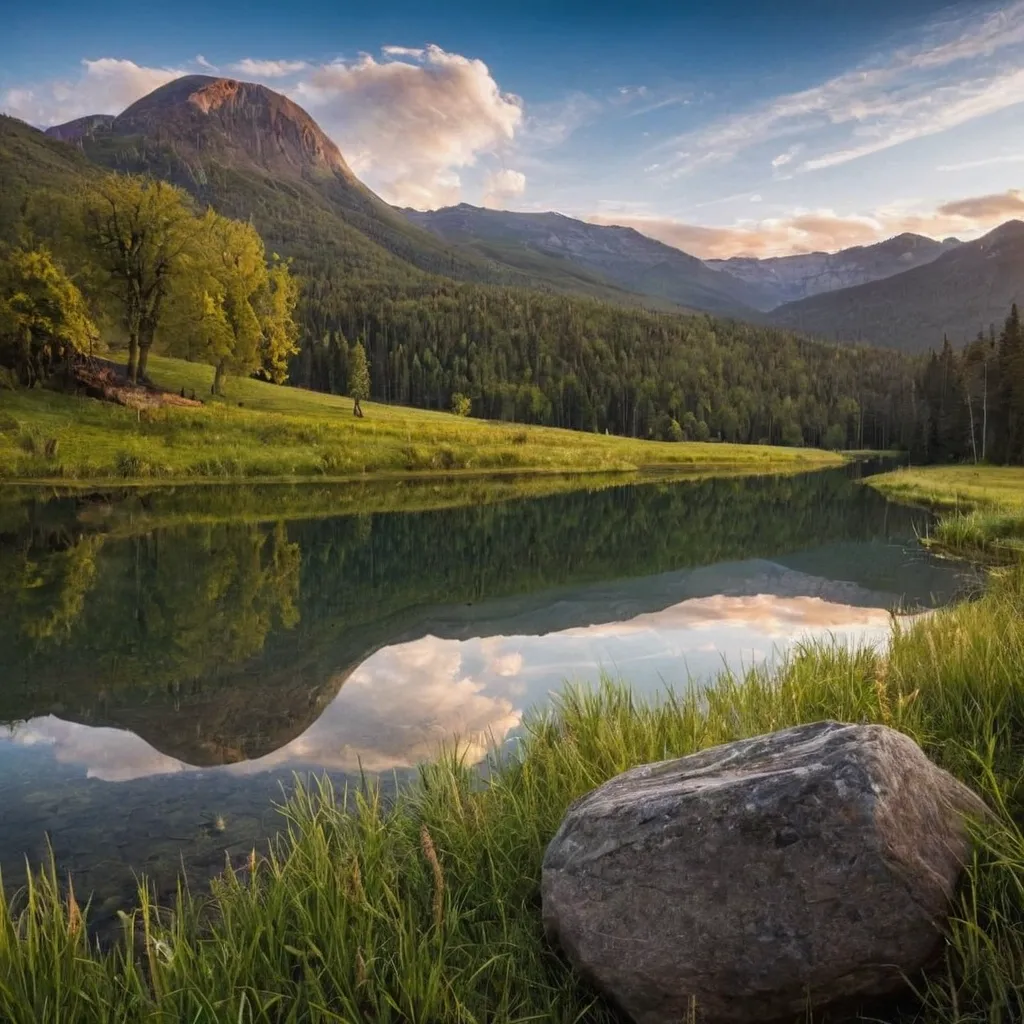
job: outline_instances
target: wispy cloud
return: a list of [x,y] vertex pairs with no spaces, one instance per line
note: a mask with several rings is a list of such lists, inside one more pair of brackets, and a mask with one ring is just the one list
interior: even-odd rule
[[1024,216],[1024,190],[1012,189],[1005,192],[974,197],[947,203],[938,208],[941,215],[989,220]]
[[956,172],[976,169],[984,167],[1020,163],[1024,163],[1024,152],[996,155],[990,157],[948,164],[939,165],[936,169],[941,172]]
[[274,79],[281,78],[296,74],[308,68],[309,64],[302,60],[281,60],[244,58],[227,66],[230,70],[238,74],[260,79]]
[[775,141],[799,138],[799,142],[770,160],[775,169],[793,162],[799,146],[818,149],[795,168],[802,173],[836,166],[925,136],[932,135],[1024,102],[1024,0],[1019,0],[992,14],[965,14],[928,25],[915,45],[897,49],[805,90],[779,96],[769,102],[667,140],[658,148],[666,155],[658,161],[669,176],[684,175],[703,166],[731,161],[743,152]]
[[700,225],[624,206],[618,211],[608,202],[587,219],[594,223],[623,225],[702,258],[725,258],[738,255],[762,258],[820,251],[829,252],[852,246],[871,244],[905,232],[911,232],[938,238],[953,235],[963,238],[975,237],[1011,217],[1024,217],[1024,190],[1010,190],[1003,193],[960,199],[929,208],[903,204],[891,204],[863,214],[842,214],[830,209],[799,210],[785,217],[740,220],[731,225],[718,227]]

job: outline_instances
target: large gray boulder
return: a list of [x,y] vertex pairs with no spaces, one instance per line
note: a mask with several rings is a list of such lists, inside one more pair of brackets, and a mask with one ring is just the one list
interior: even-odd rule
[[822,722],[720,746],[691,756],[627,770],[573,804],[545,853],[542,881],[543,915],[549,938],[558,943],[577,969],[640,1024],[674,1024],[686,1020],[735,1024],[781,1020],[806,1010],[894,992],[938,954],[953,892],[970,847],[964,817],[986,815],[985,804],[957,780],[931,763],[911,738],[884,726]]

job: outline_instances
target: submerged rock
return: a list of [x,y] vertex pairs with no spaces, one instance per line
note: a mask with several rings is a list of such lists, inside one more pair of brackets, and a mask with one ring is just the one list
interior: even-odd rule
[[985,804],[957,780],[930,762],[912,739],[885,726],[822,722],[720,746],[688,757],[634,768],[600,786],[571,807],[544,855],[542,885],[545,930],[580,971],[640,1024],[675,1024],[694,1011],[698,1022],[768,1022],[819,1007],[898,992],[907,976],[927,965],[940,949],[951,898],[970,845],[963,816],[984,816]]

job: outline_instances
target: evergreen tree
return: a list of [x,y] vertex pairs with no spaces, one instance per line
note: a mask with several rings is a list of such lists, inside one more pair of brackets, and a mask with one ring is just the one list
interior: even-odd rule
[[1017,306],[1014,302],[999,339],[997,363],[999,380],[998,394],[1000,435],[997,441],[996,456],[1005,463],[1019,463],[1024,461],[1024,336]]
[[348,392],[353,401],[353,412],[355,416],[362,418],[361,401],[370,399],[371,383],[365,348],[361,342],[356,342],[349,351],[348,362]]

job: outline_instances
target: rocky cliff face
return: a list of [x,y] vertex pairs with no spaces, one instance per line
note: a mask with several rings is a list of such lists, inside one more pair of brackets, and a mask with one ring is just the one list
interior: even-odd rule
[[176,79],[136,102],[111,122],[110,130],[119,136],[142,135],[153,141],[173,145],[179,152],[214,155],[222,164],[256,166],[287,177],[312,172],[336,174],[350,180],[355,180],[336,145],[328,138],[310,116],[288,98],[261,85],[222,78],[195,75]]
[[768,292],[772,298],[772,307],[800,299],[889,277],[931,262],[960,243],[955,238],[938,241],[920,235],[905,233],[875,245],[853,247],[833,253],[818,252],[784,257],[761,259],[741,257],[705,261],[708,266],[727,273]]

